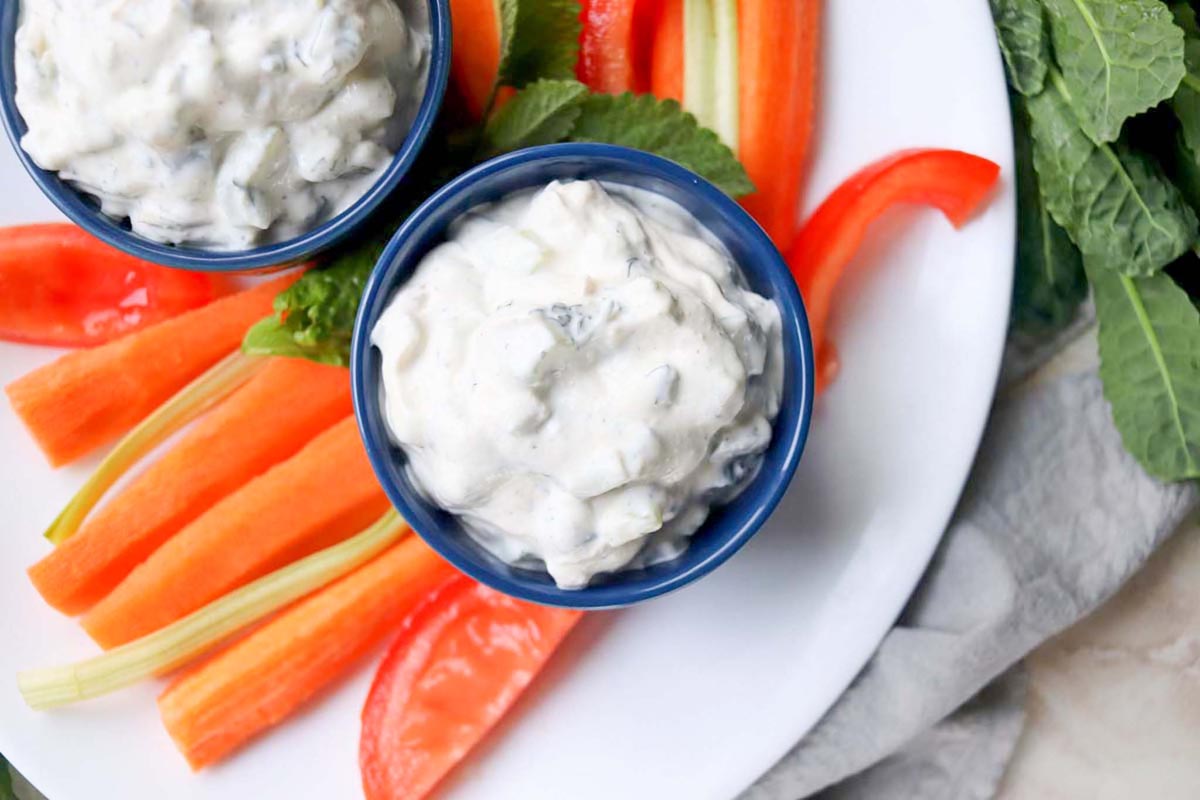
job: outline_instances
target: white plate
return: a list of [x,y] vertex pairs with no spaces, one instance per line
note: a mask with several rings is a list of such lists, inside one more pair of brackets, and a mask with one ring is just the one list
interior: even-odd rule
[[[1004,186],[986,213],[956,234],[940,216],[928,211],[897,213],[878,227],[858,262],[835,327],[844,365],[840,379],[819,403],[811,440],[795,482],[781,509],[747,549],[715,574],[684,591],[633,610],[592,617],[513,718],[458,775],[448,795],[457,798],[685,798],[728,800],[749,784],[816,723],[860,669],[896,617],[927,563],[965,481],[991,400],[1006,326],[1012,267],[1014,217],[1009,119],[1001,69],[985,0],[828,0],[821,129],[810,197],[819,199],[854,169],[901,147],[950,146],[988,156],[1004,166]],[[360,796],[356,755],[359,711],[371,672],[370,663],[312,707],[219,768],[191,775],[157,720],[153,685],[54,713],[35,713],[22,706],[11,677],[18,669],[88,656],[95,649],[75,625],[41,604],[22,571],[48,549],[39,534],[87,471],[87,465],[52,473],[6,407],[0,416],[0,725],[0,750],[53,800],[176,800],[276,798],[327,800]],[[8,151],[0,155],[0,224],[55,216]],[[6,382],[53,355],[43,350],[4,345],[0,350],[0,379]]]

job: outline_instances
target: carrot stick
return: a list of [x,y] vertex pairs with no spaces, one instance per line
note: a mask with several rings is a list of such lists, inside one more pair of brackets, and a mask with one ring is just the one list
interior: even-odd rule
[[292,273],[165,321],[99,347],[73,352],[16,380],[5,388],[10,402],[53,466],[64,465],[107,443],[127,431],[199,374],[236,349],[249,326],[272,311],[273,296],[296,280],[299,273]]
[[247,582],[343,539],[366,526],[389,506],[373,472],[359,437],[354,416],[349,416],[312,440],[303,449],[211,507],[155,551],[82,619],[85,630],[106,650],[162,628]]
[[741,199],[743,206],[756,218],[782,251],[788,250],[797,229],[803,175],[810,146],[814,120],[821,0],[741,0],[739,12],[740,118],[739,157],[758,191]]
[[337,582],[303,600],[216,656],[177,679],[158,699],[164,725],[191,766],[196,770],[222,759],[261,732],[283,720],[338,677],[391,632],[433,590],[457,573],[420,541],[412,537]]
[[501,33],[498,0],[450,0],[453,45],[451,59],[451,73],[455,88],[473,119],[482,118],[491,102],[499,70],[501,54]]
[[112,590],[125,576],[179,530],[219,500],[275,464],[289,458],[309,440],[351,412],[348,370],[297,359],[269,359],[264,369],[193,427],[174,447],[101,508],[73,536],[28,570],[36,587],[49,604],[67,614],[81,613]]
[[406,535],[408,527],[392,508],[370,527],[340,543],[295,562],[234,591],[162,629],[120,647],[75,663],[20,671],[17,676],[17,686],[24,700],[33,709],[49,709],[101,696],[156,675],[162,675],[187,664],[231,636],[371,561]]
[[44,533],[45,538],[57,545],[76,534],[88,516],[108,491],[136,464],[173,435],[219,404],[267,366],[271,360],[235,351],[207,370],[147,416],[113,445],[88,479],[77,491]]
[[651,72],[650,87],[653,94],[661,99],[672,99],[684,103],[684,0],[664,0],[660,10],[660,16],[654,34],[651,59]]

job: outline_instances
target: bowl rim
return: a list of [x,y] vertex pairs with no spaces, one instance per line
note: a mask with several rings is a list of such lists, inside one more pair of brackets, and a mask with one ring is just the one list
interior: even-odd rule
[[[596,143],[569,143],[536,146],[496,157],[460,175],[429,197],[394,233],[369,276],[356,317],[351,345],[351,383],[356,420],[372,467],[388,497],[424,542],[463,573],[505,594],[544,605],[583,609],[601,609],[627,606],[677,590],[710,573],[734,555],[754,536],[778,505],[792,479],[808,437],[813,408],[815,377],[812,341],[805,306],[784,259],[766,233],[738,203],[708,181],[668,159],[626,147]],[[681,193],[691,192],[717,212],[748,248],[764,256],[758,271],[775,274],[778,293],[774,300],[780,311],[784,339],[790,338],[800,356],[798,363],[784,363],[785,398],[789,385],[796,396],[792,403],[781,403],[780,414],[793,407],[795,422],[787,440],[777,440],[780,416],[772,423],[773,439],[766,452],[783,447],[782,467],[771,475],[763,469],[738,497],[754,491],[757,501],[739,518],[725,522],[720,544],[702,559],[670,572],[630,582],[614,581],[577,589],[562,589],[551,583],[522,582],[463,556],[449,541],[462,533],[434,523],[426,527],[422,510],[437,507],[410,487],[396,483],[388,469],[397,465],[382,417],[378,378],[371,366],[370,331],[387,301],[437,242],[408,254],[406,264],[397,260],[410,237],[420,232],[433,216],[443,213],[443,207],[482,181],[543,161],[585,160],[598,167],[611,167],[665,181]],[[697,533],[710,524],[711,516]]]
[[246,250],[223,251],[174,246],[139,237],[85,201],[84,196],[56,173],[40,168],[19,143],[27,128],[16,104],[15,59],[20,0],[0,2],[0,116],[9,141],[27,173],[42,192],[68,219],[105,243],[138,258],[168,267],[216,273],[258,272],[296,264],[337,245],[361,227],[403,180],[419,155],[440,111],[448,84],[452,48],[449,0],[423,0],[429,12],[429,62],[426,86],[413,122],[387,168],[362,196],[336,216],[291,239]]

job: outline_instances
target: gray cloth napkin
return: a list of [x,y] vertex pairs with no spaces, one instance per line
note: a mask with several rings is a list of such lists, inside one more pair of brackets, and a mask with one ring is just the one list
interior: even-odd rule
[[[742,796],[742,800],[793,800],[814,795],[831,800],[869,799],[980,800],[994,796],[1023,726],[1024,676],[1018,663],[1034,647],[1095,609],[1127,580],[1197,504],[1197,490],[1192,484],[1166,486],[1149,478],[1123,448],[1102,395],[1093,359],[1081,366],[1064,365],[1061,352],[1037,368],[1041,355],[1009,346],[1002,383],[980,451],[962,499],[932,564],[901,618],[847,692],[809,735]],[[1094,329],[1079,345],[1094,347]]]

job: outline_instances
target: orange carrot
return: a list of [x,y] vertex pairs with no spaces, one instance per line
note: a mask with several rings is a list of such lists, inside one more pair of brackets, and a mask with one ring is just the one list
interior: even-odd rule
[[250,325],[271,312],[274,296],[297,279],[299,273],[292,273],[165,321],[99,347],[73,352],[16,380],[5,388],[10,402],[53,466],[69,463],[126,432],[195,377],[237,348]]
[[232,590],[293,561],[339,541],[367,526],[387,509],[388,502],[375,477],[359,437],[354,416],[349,416],[312,440],[295,455],[267,471],[210,508],[156,550],[83,618],[84,629],[104,648],[111,648],[152,632],[196,610]]
[[291,456],[307,441],[352,412],[348,370],[302,359],[272,359],[263,370],[195,425],[173,448],[100,509],[73,536],[28,570],[31,578],[47,603],[67,614],[80,614],[114,588],[126,575],[181,528],[225,496],[275,464]]
[[222,759],[263,731],[283,720],[342,674],[393,630],[430,592],[458,573],[419,540],[411,537],[339,581],[306,598],[216,656],[177,679],[159,698],[159,710],[166,728],[194,770]]
[[660,16],[654,32],[650,69],[651,73],[650,86],[652,93],[660,99],[672,99],[683,103],[684,69],[684,0],[663,0],[659,10]]
[[739,80],[740,84],[739,157],[757,190],[741,200],[744,207],[756,218],[782,251],[788,250],[797,230],[803,174],[813,131],[821,8],[821,0],[741,0],[739,7]]
[[499,71],[501,50],[501,33],[498,0],[450,0],[453,46],[451,58],[451,72],[455,88],[472,118],[478,119],[483,116],[491,99]]

